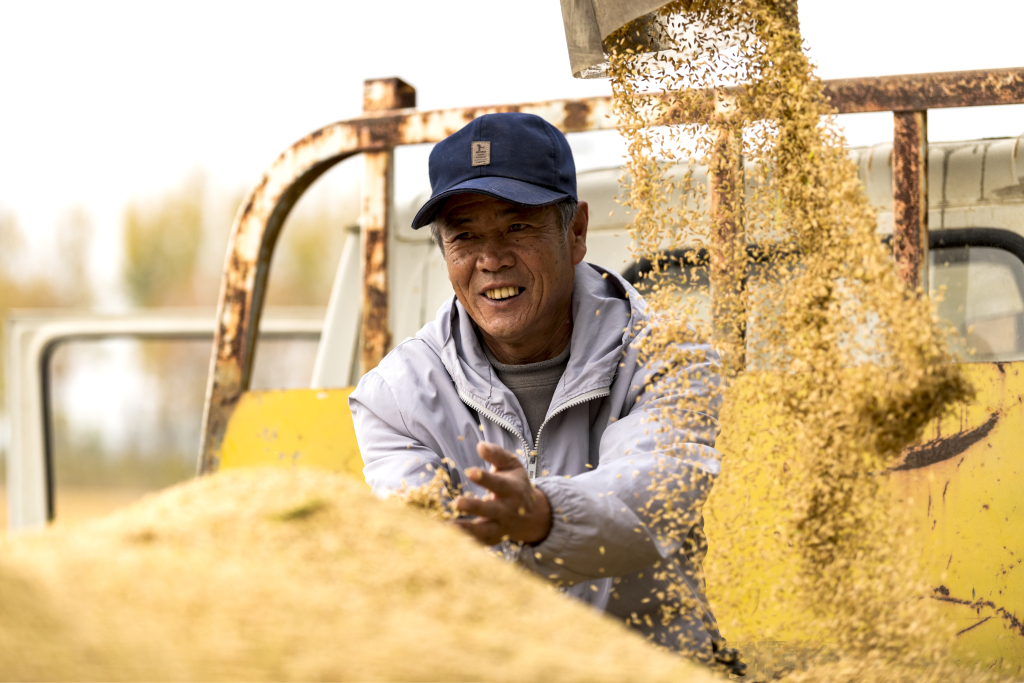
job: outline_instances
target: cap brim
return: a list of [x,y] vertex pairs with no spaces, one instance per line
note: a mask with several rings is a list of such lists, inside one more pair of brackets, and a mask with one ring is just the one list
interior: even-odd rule
[[424,204],[413,219],[412,228],[418,229],[434,221],[445,200],[453,195],[465,193],[480,194],[488,196],[521,206],[542,206],[552,204],[571,197],[570,194],[555,191],[522,181],[503,177],[481,177],[465,181],[433,197]]

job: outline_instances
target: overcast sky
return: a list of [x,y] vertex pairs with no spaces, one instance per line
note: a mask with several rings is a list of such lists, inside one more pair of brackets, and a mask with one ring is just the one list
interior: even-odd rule
[[[277,154],[303,135],[332,121],[360,114],[362,80],[398,75],[417,87],[419,107],[424,109],[609,94],[607,81],[576,81],[570,75],[557,0],[394,2],[190,2],[0,1],[0,205],[14,210],[27,233],[47,235],[61,210],[80,203],[93,215],[100,237],[97,250],[113,250],[123,207],[128,198],[155,195],[179,182],[191,169],[204,168],[213,181],[224,188],[250,187]],[[1020,2],[921,0],[806,0],[800,4],[803,32],[823,78],[1024,66],[1024,11]],[[935,111],[928,120],[933,141],[1024,134],[1024,108],[1017,106],[988,110]],[[843,117],[852,144],[867,144],[891,137],[891,114]]]

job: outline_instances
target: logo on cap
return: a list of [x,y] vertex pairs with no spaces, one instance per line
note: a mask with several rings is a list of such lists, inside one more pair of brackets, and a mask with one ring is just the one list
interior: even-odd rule
[[471,165],[475,167],[477,166],[490,165],[490,141],[473,141],[471,144]]

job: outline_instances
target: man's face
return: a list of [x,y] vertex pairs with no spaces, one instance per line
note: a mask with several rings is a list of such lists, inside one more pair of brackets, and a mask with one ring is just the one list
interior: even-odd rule
[[442,246],[451,283],[459,300],[487,339],[505,345],[533,347],[569,319],[576,264],[581,262],[586,252],[587,204],[580,201],[578,215],[564,240],[558,222],[558,213],[553,205],[535,208],[521,207],[483,195],[466,193],[453,196],[447,201],[441,215]]

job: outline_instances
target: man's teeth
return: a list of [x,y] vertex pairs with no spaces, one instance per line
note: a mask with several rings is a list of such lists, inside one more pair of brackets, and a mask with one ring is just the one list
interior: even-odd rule
[[520,291],[518,287],[505,287],[501,288],[497,288],[485,291],[485,294],[488,298],[498,300],[510,297],[516,295]]

